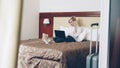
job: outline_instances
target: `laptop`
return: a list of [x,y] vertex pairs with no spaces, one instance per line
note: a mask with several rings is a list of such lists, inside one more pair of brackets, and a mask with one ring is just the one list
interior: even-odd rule
[[54,30],[55,32],[55,36],[61,38],[65,38],[65,31],[59,30]]

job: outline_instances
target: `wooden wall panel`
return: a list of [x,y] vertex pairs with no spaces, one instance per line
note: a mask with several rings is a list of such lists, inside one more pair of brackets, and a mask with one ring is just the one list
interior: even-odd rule
[[47,19],[51,20],[50,21],[50,24],[46,25],[43,24],[43,22],[44,18],[40,18],[39,29],[39,38],[43,37],[42,36],[42,33],[45,33],[49,35],[49,37],[52,37],[53,35],[53,18],[51,17]]
[[[72,16],[81,17],[100,17],[100,11],[91,11],[89,12],[40,12],[39,15],[39,38],[43,37],[42,36],[42,33],[46,33],[50,36],[48,37],[52,37],[53,35],[53,27],[54,21],[53,23],[54,19],[52,18],[57,17],[68,17]],[[50,20],[50,24],[46,26],[44,26],[43,22],[44,18],[49,18]]]

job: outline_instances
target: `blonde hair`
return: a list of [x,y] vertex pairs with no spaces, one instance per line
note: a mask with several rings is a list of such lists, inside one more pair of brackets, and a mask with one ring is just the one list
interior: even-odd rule
[[71,16],[71,18],[67,21],[70,22],[70,20],[75,21],[76,21],[76,17],[75,16]]

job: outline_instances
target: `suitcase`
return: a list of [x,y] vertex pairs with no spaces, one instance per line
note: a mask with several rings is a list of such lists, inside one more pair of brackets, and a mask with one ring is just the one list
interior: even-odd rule
[[90,47],[89,54],[86,58],[86,68],[98,68],[98,39],[97,37],[96,43],[96,52],[94,53],[92,53],[92,30],[93,26],[97,26],[97,35],[98,37],[98,23],[95,23],[91,24],[91,34]]
[[98,23],[95,23],[91,25],[91,27],[96,26],[97,26],[97,33],[96,46],[96,51],[93,56],[92,59],[92,68],[98,68],[98,60],[99,56],[98,51]]

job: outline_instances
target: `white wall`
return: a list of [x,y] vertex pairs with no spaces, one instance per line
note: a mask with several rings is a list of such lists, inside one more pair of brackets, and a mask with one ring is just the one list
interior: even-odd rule
[[39,34],[38,36],[39,32],[38,34],[39,30],[39,2],[40,4],[39,0],[23,0],[23,11],[22,22],[21,35],[21,39],[24,40],[29,39],[38,38]]
[[39,12],[71,12],[86,11],[100,11],[100,1],[98,0],[91,0],[93,1],[87,0],[23,0],[24,4],[23,2],[23,13],[22,20],[21,35],[21,39],[24,40],[36,38],[38,38],[39,34]]
[[100,30],[101,28],[100,32],[101,36],[100,37],[100,46],[99,59],[99,68],[109,68],[109,48],[108,44],[109,46],[108,41],[108,37],[109,23],[109,4],[110,0],[101,0],[101,19],[100,28],[101,26]]
[[38,11],[43,12],[71,12],[86,11],[100,11],[100,0],[40,0],[40,10]]

